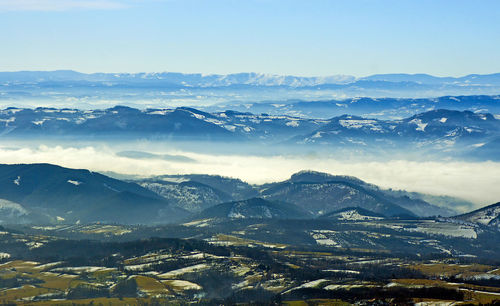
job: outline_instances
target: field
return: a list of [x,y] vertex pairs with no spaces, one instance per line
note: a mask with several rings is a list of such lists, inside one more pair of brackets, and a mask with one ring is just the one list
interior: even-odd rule
[[[0,304],[49,305],[99,305],[150,305],[170,303],[205,303],[209,304],[266,303],[293,305],[344,305],[358,301],[391,301],[395,303],[433,303],[478,304],[493,303],[500,300],[500,261],[457,251],[444,251],[434,246],[448,246],[450,240],[463,238],[428,236],[424,233],[380,227],[374,221],[345,223],[289,221],[285,222],[241,220],[222,225],[228,230],[221,230],[220,225],[209,224],[199,227],[193,224],[161,227],[145,227],[98,224],[45,227],[18,227],[12,230],[4,227],[2,237],[2,257],[0,264]],[[316,243],[317,239],[337,239],[342,245]],[[429,245],[429,253],[410,254],[415,248],[423,252],[422,245]],[[404,241],[417,241],[416,248],[409,244],[400,244],[395,238]],[[482,243],[482,236],[472,238],[476,243]],[[185,235],[180,238],[160,238],[172,235]],[[401,226],[401,220],[387,226]],[[407,249],[398,252],[402,245]],[[147,238],[156,234],[159,238]],[[467,241],[457,240],[465,245]]]

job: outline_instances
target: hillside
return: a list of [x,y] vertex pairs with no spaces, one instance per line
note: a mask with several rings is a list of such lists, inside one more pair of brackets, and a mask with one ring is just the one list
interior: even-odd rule
[[346,176],[338,176],[312,171],[301,171],[291,176],[288,181],[264,185],[260,188],[263,199],[278,200],[295,204],[318,216],[347,207],[359,207],[387,216],[396,216],[401,215],[412,216],[453,215],[453,210],[436,206],[419,199],[413,199],[406,196],[401,196],[367,183],[354,177]]
[[246,200],[225,203],[214,206],[207,209],[198,214],[195,219],[211,218],[234,219],[306,219],[312,217],[307,212],[294,205],[269,201],[259,198],[254,198]]
[[473,211],[468,213],[457,216],[454,218],[461,220],[473,223],[478,223],[484,225],[490,225],[498,227],[500,224],[499,219],[500,221],[500,201],[499,203],[493,204]]
[[453,208],[454,199],[448,199],[452,203],[447,206],[434,205],[419,198],[420,194],[408,194],[401,191],[384,190],[378,187],[351,176],[341,176],[312,171],[302,171],[292,175],[290,179],[282,182],[259,185],[250,185],[240,180],[226,177],[206,175],[166,175],[158,176],[148,179],[142,179],[133,181],[165,198],[173,204],[189,211],[197,213],[209,207],[225,202],[244,200],[254,197],[260,197],[279,202],[293,203],[300,206],[314,215],[319,215],[347,207],[362,207],[379,212],[387,216],[402,215],[414,215],[423,217],[432,216],[449,216],[456,215],[457,211]]
[[70,169],[48,164],[20,164],[16,165],[0,165],[0,198],[22,205],[21,211],[25,211],[44,215],[49,219],[54,221],[75,222],[110,222],[133,223],[172,222],[187,215],[184,210],[172,207],[165,199],[150,191],[134,183],[129,183],[107,177],[98,173],[85,170]]

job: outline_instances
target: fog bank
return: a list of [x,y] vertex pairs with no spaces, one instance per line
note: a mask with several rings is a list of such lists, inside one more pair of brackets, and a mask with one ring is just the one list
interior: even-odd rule
[[119,156],[111,148],[90,146],[82,147],[42,146],[34,148],[16,148],[0,147],[0,163],[51,163],[66,167],[88,169],[94,171],[111,171],[123,174],[133,174],[145,176],[165,174],[189,174],[193,173],[214,174],[238,178],[251,183],[261,183],[285,180],[292,174],[301,170],[314,170],[339,175],[351,175],[384,188],[401,189],[437,195],[446,195],[458,197],[471,201],[480,206],[500,202],[500,162],[427,162],[400,160],[378,161],[365,162],[361,161],[341,161],[332,157],[322,157],[298,155],[276,156],[215,155],[173,150],[153,153],[186,156],[186,161],[155,158],[134,158]]

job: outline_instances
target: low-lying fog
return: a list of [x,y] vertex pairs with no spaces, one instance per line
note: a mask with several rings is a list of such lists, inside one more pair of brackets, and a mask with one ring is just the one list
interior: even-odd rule
[[301,170],[314,170],[340,175],[351,175],[384,188],[401,189],[437,195],[446,195],[458,197],[474,202],[478,207],[500,201],[500,163],[496,162],[430,161],[400,159],[402,158],[372,160],[345,158],[331,154],[265,154],[268,148],[262,147],[262,155],[254,152],[245,155],[241,150],[237,153],[218,153],[212,148],[192,150],[178,149],[165,145],[138,143],[116,145],[102,144],[35,144],[0,143],[0,163],[50,163],[72,168],[82,168],[102,172],[110,171],[122,174],[145,176],[167,174],[188,174],[192,173],[213,174],[239,178],[250,183],[261,183],[285,180],[292,174]]

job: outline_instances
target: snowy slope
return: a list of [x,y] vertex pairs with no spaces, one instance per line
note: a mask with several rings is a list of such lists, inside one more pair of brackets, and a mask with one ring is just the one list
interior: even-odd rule
[[484,225],[493,225],[497,226],[500,215],[500,202],[471,212],[466,214],[461,215],[456,217],[458,219],[473,223],[478,223]]

